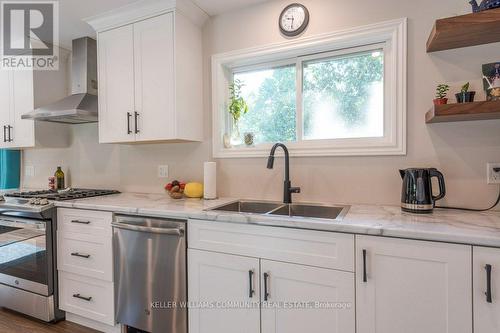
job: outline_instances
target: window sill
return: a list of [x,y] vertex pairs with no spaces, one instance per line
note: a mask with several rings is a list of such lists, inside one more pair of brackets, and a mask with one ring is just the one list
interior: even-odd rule
[[[287,145],[290,155],[296,157],[317,157],[340,156],[397,156],[406,155],[405,143],[398,146],[391,147],[387,146],[376,146],[368,147],[364,146],[359,148],[349,147],[298,147],[291,143],[290,144],[284,143]],[[267,157],[272,146],[272,144],[263,144],[263,145],[247,147],[248,146],[241,146],[230,148],[225,148],[214,151],[214,158],[244,158]]]

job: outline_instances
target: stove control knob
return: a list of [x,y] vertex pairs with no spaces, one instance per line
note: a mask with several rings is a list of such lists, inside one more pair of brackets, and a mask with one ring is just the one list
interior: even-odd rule
[[49,204],[49,200],[47,199],[40,199],[39,204],[42,205],[47,205]]

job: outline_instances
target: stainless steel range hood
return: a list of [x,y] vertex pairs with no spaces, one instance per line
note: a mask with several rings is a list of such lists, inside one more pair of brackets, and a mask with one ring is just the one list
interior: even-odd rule
[[72,82],[72,95],[69,96],[55,103],[36,109],[29,113],[22,115],[22,119],[32,119],[38,121],[42,121],[75,124],[98,122],[97,83],[97,56],[96,41],[88,37],[83,37],[72,41],[72,70],[71,74]]

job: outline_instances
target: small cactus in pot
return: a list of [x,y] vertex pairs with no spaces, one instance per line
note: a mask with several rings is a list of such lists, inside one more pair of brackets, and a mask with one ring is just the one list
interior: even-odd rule
[[461,89],[460,93],[455,94],[456,100],[457,98],[457,103],[467,103],[474,102],[474,98],[476,93],[475,91],[469,91],[470,85],[469,81],[467,83],[462,86]]

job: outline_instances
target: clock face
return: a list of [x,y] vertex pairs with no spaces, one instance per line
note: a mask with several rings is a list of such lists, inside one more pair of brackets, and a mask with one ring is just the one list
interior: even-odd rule
[[309,13],[306,7],[300,4],[291,4],[285,8],[282,12],[280,16],[279,22],[279,26],[282,33],[287,36],[296,36],[303,32],[307,26],[309,22]]

